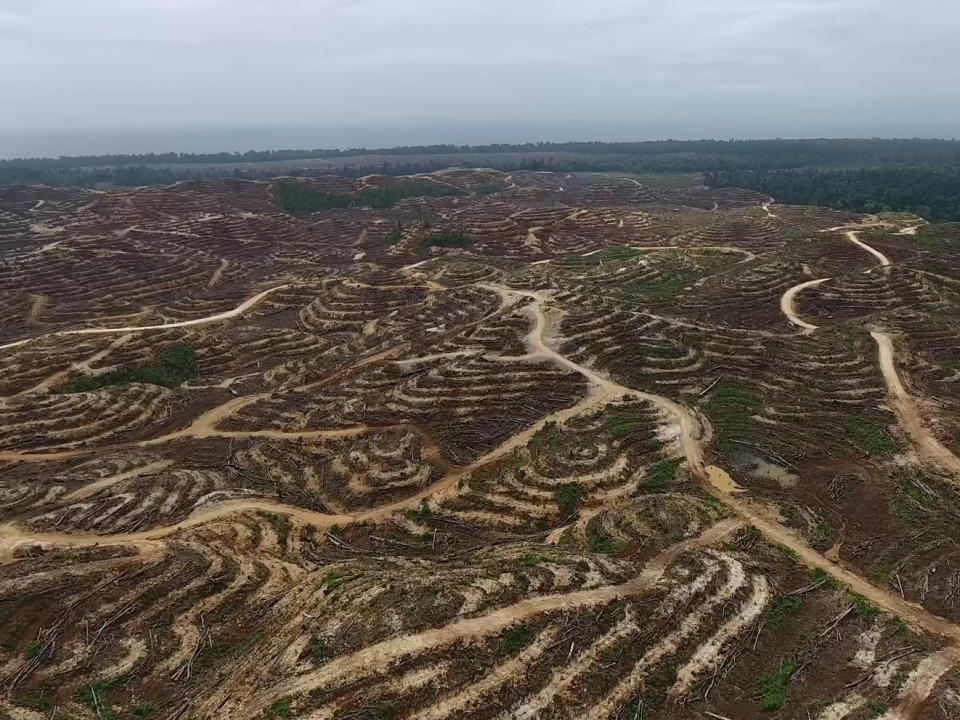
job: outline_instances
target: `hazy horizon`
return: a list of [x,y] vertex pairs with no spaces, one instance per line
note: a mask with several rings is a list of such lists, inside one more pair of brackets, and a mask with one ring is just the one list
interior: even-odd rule
[[638,136],[622,133],[579,131],[574,130],[481,128],[419,128],[346,129],[340,128],[226,128],[61,131],[21,132],[0,130],[0,160],[67,157],[85,155],[140,154],[176,152],[193,154],[274,150],[344,149],[363,148],[369,149],[442,144],[465,145],[514,144],[542,142],[636,142],[670,140],[794,140],[832,138],[841,139],[930,139],[957,140],[957,135],[938,134],[811,134],[806,136],[756,133],[739,136],[699,134],[667,134]]
[[960,7],[927,0],[906,4],[890,0],[687,0],[669,5],[638,0],[548,0],[445,3],[440,0],[142,0],[134,4],[113,0],[6,0],[0,14],[0,87],[6,108],[0,119],[0,157],[138,152],[243,150],[289,147],[505,142],[583,138],[610,140],[773,137],[954,137],[960,124],[960,64],[953,61],[954,38],[960,26]]

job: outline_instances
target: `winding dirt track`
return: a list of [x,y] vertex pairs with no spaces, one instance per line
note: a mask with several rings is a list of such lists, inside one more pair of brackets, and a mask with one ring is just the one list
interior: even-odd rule
[[808,288],[817,286],[829,280],[831,278],[821,278],[803,282],[788,289],[781,298],[780,303],[780,307],[781,311],[791,323],[803,329],[805,334],[813,333],[819,327],[809,323],[798,316],[795,309],[795,300],[797,295],[804,290]]
[[200,325],[227,320],[242,314],[257,304],[265,297],[277,291],[290,287],[288,283],[264,291],[250,298],[231,310],[200,318],[163,324],[139,326],[128,326],[109,328],[85,328],[59,331],[0,345],[0,350],[9,349],[52,337],[63,337],[77,335],[89,335],[123,333],[138,332],[156,330],[163,330]]
[[862,249],[876,257],[879,262],[879,264],[885,268],[891,266],[891,261],[882,253],[859,239],[855,230],[850,230],[845,233],[850,241]]
[[[530,359],[547,359],[582,375],[593,387],[589,395],[579,403],[542,419],[470,465],[459,468],[425,490],[404,500],[355,514],[337,515],[319,513],[265,499],[229,501],[197,512],[178,524],[138,533],[111,535],[91,535],[25,532],[11,522],[0,527],[0,561],[9,560],[18,544],[33,543],[78,546],[119,543],[134,545],[147,555],[163,551],[162,539],[186,528],[195,527],[242,511],[257,510],[280,513],[319,527],[384,519],[455,489],[460,478],[526,444],[548,421],[562,422],[614,400],[630,397],[648,401],[675,420],[680,429],[680,443],[692,475],[739,519],[722,523],[701,537],[676,545],[653,560],[637,578],[626,583],[563,595],[550,595],[531,598],[511,607],[404,638],[388,640],[358,652],[347,665],[337,663],[335,670],[320,669],[280,684],[259,700],[264,708],[276,698],[341,677],[353,668],[386,667],[404,654],[498,631],[525,617],[561,608],[585,606],[647,591],[658,580],[669,563],[687,550],[714,542],[746,521],[758,528],[767,538],[792,550],[806,566],[820,569],[885,611],[901,616],[908,624],[951,641],[951,646],[943,657],[945,667],[957,664],[960,627],[871,583],[852,570],[821,555],[785,526],[769,519],[761,507],[742,497],[731,477],[718,466],[706,466],[703,457],[704,425],[692,411],[669,399],[624,386],[560,354],[549,342],[552,328],[550,297],[540,292],[512,289],[501,285],[477,283],[502,295],[504,308],[524,298],[532,301],[522,309],[534,322],[526,340]],[[960,475],[960,461],[930,435],[923,426],[917,406],[906,391],[896,371],[893,347],[889,335],[873,332],[888,392],[903,426],[927,458]],[[69,331],[54,334],[80,334],[141,331],[199,324],[236,316],[285,285],[258,294],[231,311],[206,318],[167,325]],[[259,397],[252,395],[221,406],[191,425],[189,437],[203,437],[202,432],[217,433],[216,422]],[[827,280],[819,278],[793,287],[781,300],[781,308],[792,323],[810,332],[817,328],[797,317],[792,304],[798,292]],[[883,267],[890,264],[887,258],[858,239],[854,231],[847,232],[848,239],[877,257]]]
[[[522,297],[533,300],[523,310],[533,319],[533,327],[526,339],[530,357],[549,359],[582,375],[595,387],[582,402],[544,418],[469,465],[458,469],[419,493],[403,500],[355,514],[335,515],[320,513],[265,499],[229,501],[195,513],[178,524],[133,534],[115,535],[44,534],[25,532],[14,524],[0,525],[0,559],[8,559],[17,545],[33,543],[89,546],[100,543],[128,543],[148,546],[180,530],[204,524],[242,511],[257,510],[280,513],[322,528],[359,522],[382,520],[456,488],[458,481],[480,467],[496,460],[528,442],[548,421],[561,422],[617,399],[631,397],[650,402],[676,421],[680,430],[680,443],[691,474],[697,479],[735,515],[753,524],[770,539],[791,549],[810,567],[822,569],[840,582],[852,588],[886,611],[899,615],[913,626],[960,643],[960,627],[871,584],[861,576],[815,551],[789,529],[768,519],[749,501],[741,498],[731,477],[718,466],[705,466],[701,444],[704,434],[702,423],[690,410],[671,400],[621,385],[559,353],[548,344],[551,323],[546,308],[551,298],[540,292],[513,289],[500,285],[480,283],[485,287],[502,295],[506,305]],[[251,398],[238,398],[236,403],[249,402]],[[207,418],[205,422],[215,426],[215,418]],[[892,353],[887,363],[892,369]],[[896,387],[903,390],[897,377]]]
[[[897,371],[894,345],[891,337],[882,331],[871,331],[871,336],[877,344],[879,365],[886,385],[888,398],[900,425],[923,459],[947,472],[956,482],[960,482],[960,459],[937,439],[926,426],[916,400],[907,391]],[[781,298],[780,307],[789,322],[804,329],[804,335],[814,332],[818,327],[800,318],[795,311],[795,297],[804,290],[821,284],[831,278],[821,278],[801,283],[788,289]],[[888,257],[856,238],[856,231],[847,231],[847,236],[853,242],[879,259],[883,267],[891,266]]]
[[926,427],[916,401],[906,390],[896,368],[895,354],[892,338],[883,332],[873,331],[871,335],[877,344],[880,367],[887,387],[888,398],[901,426],[924,459],[948,472],[956,481],[960,481],[960,459],[941,443]]
[[714,545],[743,525],[739,520],[724,520],[709,528],[703,534],[672,545],[650,561],[637,576],[620,585],[609,585],[575,592],[535,596],[479,616],[459,620],[443,627],[429,629],[417,634],[391,638],[364,648],[350,655],[312,671],[289,679],[257,695],[256,699],[237,707],[235,703],[216,706],[225,716],[252,717],[279,698],[304,693],[317,687],[338,684],[349,678],[364,677],[389,671],[392,665],[406,656],[426,652],[457,643],[470,643],[493,635],[527,618],[554,611],[586,608],[626,598],[635,598],[653,590],[671,563],[686,553],[697,548]]

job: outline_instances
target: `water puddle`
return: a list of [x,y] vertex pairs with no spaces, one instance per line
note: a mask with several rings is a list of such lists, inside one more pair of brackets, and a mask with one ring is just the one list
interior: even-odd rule
[[711,465],[704,468],[708,479],[713,486],[724,493],[730,494],[738,492],[744,492],[744,489],[737,485],[729,474],[723,469],[715,465]]

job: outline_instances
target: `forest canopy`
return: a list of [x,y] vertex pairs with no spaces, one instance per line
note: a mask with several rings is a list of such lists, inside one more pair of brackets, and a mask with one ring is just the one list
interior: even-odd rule
[[[218,178],[269,179],[281,174],[311,177],[334,173],[354,177],[370,174],[401,175],[435,171],[443,168],[482,165],[506,171],[602,172],[611,171],[644,174],[703,173],[707,184],[716,187],[738,186],[764,192],[780,202],[819,205],[862,212],[901,211],[917,213],[932,221],[960,221],[960,141],[915,139],[813,139],[805,140],[735,140],[663,141],[614,143],[586,142],[502,144],[475,146],[441,145],[376,148],[251,151],[243,153],[114,155],[27,159],[0,161],[0,185],[37,184],[104,188],[170,184],[177,181]],[[320,197],[301,188],[281,188],[281,201],[295,213],[356,205],[386,207],[401,198],[387,197]],[[304,166],[308,160],[324,161]]]

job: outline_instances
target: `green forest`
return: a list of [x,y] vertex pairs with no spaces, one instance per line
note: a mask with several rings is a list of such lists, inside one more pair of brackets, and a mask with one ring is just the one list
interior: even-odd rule
[[739,187],[753,189],[771,196],[781,203],[826,206],[841,210],[875,213],[889,211],[912,212],[932,222],[960,221],[960,168],[893,166],[876,168],[849,170],[808,169],[798,170],[745,170],[708,173],[705,178],[706,184],[716,187]]
[[[496,144],[477,146],[442,145],[376,148],[252,151],[241,153],[188,154],[176,153],[45,158],[0,161],[0,185],[43,184],[79,187],[133,187],[212,178],[267,179],[279,174],[277,166],[249,165],[240,168],[231,164],[324,159],[333,162],[331,167],[317,168],[285,167],[284,174],[307,177],[337,173],[351,178],[368,174],[403,175],[477,164],[476,154],[486,155],[482,164],[506,171],[604,172],[613,171],[640,174],[705,173],[706,183],[714,187],[738,186],[761,191],[784,203],[814,204],[861,212],[908,211],[938,222],[960,220],[960,141],[913,139],[813,139],[805,140],[716,140],[607,143],[591,142]],[[280,205],[295,213],[354,206],[388,207],[404,197],[445,193],[436,186],[411,192],[391,189],[347,195],[325,194],[293,182],[277,185]],[[360,156],[379,155],[376,163]]]

